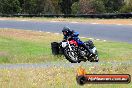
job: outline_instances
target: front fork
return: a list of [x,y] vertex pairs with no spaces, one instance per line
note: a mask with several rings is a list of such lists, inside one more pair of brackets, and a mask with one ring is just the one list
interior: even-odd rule
[[71,52],[72,50],[71,54],[74,55],[73,51],[69,43],[69,40],[68,42],[68,46],[70,50]]

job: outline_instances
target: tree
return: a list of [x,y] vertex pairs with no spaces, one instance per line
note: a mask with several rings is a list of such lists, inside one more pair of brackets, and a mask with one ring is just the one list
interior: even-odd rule
[[41,0],[37,1],[37,11],[39,11],[39,13],[46,14],[54,14],[55,12],[55,6],[54,8],[53,4],[51,0]]
[[60,0],[51,0],[52,2],[52,4],[54,8],[54,14],[61,14],[62,13],[61,10],[60,5],[59,7]]
[[95,10],[96,11],[93,13],[97,13],[97,14],[101,13],[105,13],[106,12],[105,7],[105,6],[102,0],[93,0],[92,3],[92,5]]
[[126,1],[124,5],[120,10],[120,12],[127,13],[132,12],[132,0],[126,0]]
[[0,13],[5,14],[10,14],[19,13],[21,11],[20,4],[18,0],[0,0]]
[[73,3],[71,8],[72,10],[72,14],[78,14],[79,12],[79,2],[74,2],[76,3]]
[[[22,12],[20,13],[34,14],[54,14],[55,12],[55,6],[53,6],[57,3],[55,1],[57,0],[54,0],[54,2],[53,4],[53,0],[19,0],[21,4],[20,6],[22,7]],[[57,9],[56,13],[58,11]]]
[[102,0],[80,0],[79,5],[80,3],[79,9],[80,7],[80,14],[90,14],[93,13],[91,14],[98,13],[104,13],[105,12],[105,8],[104,4]]
[[104,4],[106,8],[106,12],[109,13],[116,13],[120,10],[124,3],[124,0],[103,0]]
[[60,5],[62,13],[67,14],[71,14],[71,12],[72,0],[62,0],[60,3]]

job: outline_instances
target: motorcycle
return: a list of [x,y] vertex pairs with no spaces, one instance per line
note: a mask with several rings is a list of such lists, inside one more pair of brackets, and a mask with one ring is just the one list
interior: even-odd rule
[[98,62],[99,61],[97,49],[96,48],[91,40],[84,42],[84,44],[88,47],[91,52],[92,50],[92,53],[88,52],[83,46],[79,46],[77,42],[75,40],[71,39],[70,40],[64,41],[61,42],[59,47],[68,61],[72,63],[80,63],[81,61],[85,61],[86,63],[87,60],[91,62]]

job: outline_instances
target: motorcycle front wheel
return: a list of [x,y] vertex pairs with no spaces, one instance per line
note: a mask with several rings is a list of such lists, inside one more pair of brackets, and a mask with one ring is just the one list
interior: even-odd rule
[[[64,50],[64,55],[69,62],[74,63],[80,63],[80,59],[79,61],[78,56],[77,51],[72,50],[72,51],[68,48],[70,47],[66,47]],[[76,48],[74,47],[73,47],[74,49]]]

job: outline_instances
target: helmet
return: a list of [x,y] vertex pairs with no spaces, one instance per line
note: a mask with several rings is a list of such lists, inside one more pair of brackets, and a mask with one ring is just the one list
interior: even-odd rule
[[71,29],[67,26],[63,28],[62,32],[67,32],[67,34],[70,30]]
[[76,31],[73,30],[70,32],[74,33]]

